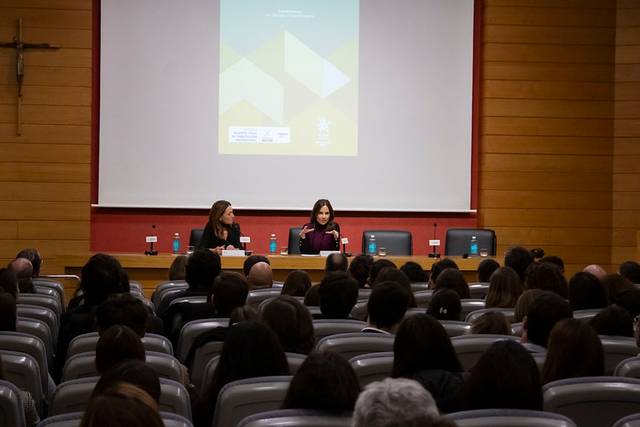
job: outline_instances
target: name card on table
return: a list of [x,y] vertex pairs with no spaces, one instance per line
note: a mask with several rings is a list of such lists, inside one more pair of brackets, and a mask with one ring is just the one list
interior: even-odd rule
[[237,257],[245,256],[245,251],[243,250],[239,250],[235,249],[233,250],[223,250],[222,252],[222,256]]
[[429,240],[429,246],[440,246],[440,240],[436,239],[432,240]]
[[250,243],[251,241],[251,240],[250,236],[240,236],[240,243]]
[[157,236],[146,236],[146,243],[156,243],[158,240]]

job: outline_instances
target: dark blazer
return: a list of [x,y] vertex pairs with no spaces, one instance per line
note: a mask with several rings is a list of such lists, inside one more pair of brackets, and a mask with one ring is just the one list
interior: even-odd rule
[[214,234],[213,228],[210,222],[208,222],[204,229],[202,237],[198,245],[198,249],[205,249],[231,245],[236,248],[240,248],[240,225],[234,222],[230,227],[226,241],[220,238]]

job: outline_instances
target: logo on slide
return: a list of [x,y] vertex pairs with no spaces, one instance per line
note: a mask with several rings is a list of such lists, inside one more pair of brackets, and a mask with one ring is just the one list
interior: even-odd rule
[[331,143],[329,134],[330,130],[331,123],[328,119],[324,117],[320,117],[318,120],[316,125],[317,129],[317,134],[316,143],[321,146],[326,146]]

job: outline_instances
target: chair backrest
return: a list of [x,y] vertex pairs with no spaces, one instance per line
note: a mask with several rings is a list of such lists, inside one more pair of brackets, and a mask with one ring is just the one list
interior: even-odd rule
[[511,324],[511,331],[512,335],[519,337],[523,336],[522,335],[523,329],[523,322],[517,322]]
[[393,351],[394,335],[374,333],[365,333],[360,332],[356,333],[347,333],[328,336],[323,338],[316,344],[315,349],[319,351],[330,350],[338,353],[348,360],[354,357],[362,354]]
[[384,352],[361,354],[350,359],[349,361],[357,376],[362,389],[370,383],[383,380],[391,376],[393,367],[394,353],[392,352]]
[[59,328],[59,320],[54,311],[49,308],[35,305],[21,304],[16,304],[18,317],[34,319],[42,321],[47,324],[52,335],[52,342],[57,343]]
[[446,233],[445,248],[445,256],[461,256],[465,254],[469,254],[471,240],[472,236],[477,236],[478,249],[487,249],[489,256],[496,256],[497,242],[496,235],[494,230],[486,229],[460,228],[449,228]]
[[162,412],[161,410],[160,415],[165,427],[193,427],[192,422],[183,416],[176,414],[168,412]]
[[[95,351],[99,336],[98,332],[91,332],[76,336],[71,341],[68,347],[67,354],[67,359],[70,359],[74,355],[91,351]],[[157,334],[147,333],[141,340],[146,350],[173,355],[173,350],[171,342],[166,337]]]
[[580,320],[587,323],[591,321],[591,320],[603,309],[600,308],[596,309],[589,309],[577,310],[573,311],[573,318],[576,319]]
[[8,350],[27,354],[33,357],[38,365],[40,372],[41,388],[44,394],[48,387],[48,366],[46,350],[43,341],[39,338],[29,334],[18,332],[5,332],[0,332],[0,350]]
[[170,301],[168,307],[174,306],[174,305],[186,303],[189,304],[203,304],[207,303],[207,295],[192,295],[190,296],[184,296],[176,298]]
[[488,292],[489,287],[489,283],[485,282],[476,282],[474,283],[469,283],[470,298],[475,299],[485,299]]
[[601,376],[603,377],[586,377],[566,379],[550,382],[543,386],[544,410],[557,413],[567,416],[573,420],[579,427],[609,426],[625,416],[640,412],[640,379],[630,378]]
[[0,354],[4,370],[5,379],[13,384],[20,389],[29,392],[34,401],[40,410],[45,402],[45,396],[42,387],[40,369],[36,360],[30,355],[25,353],[6,350],[0,350]]
[[191,381],[197,388],[201,388],[203,383],[207,377],[205,377],[205,371],[209,361],[221,354],[224,343],[223,341],[210,341],[198,347],[194,353],[193,361],[190,367]]
[[368,288],[360,288],[358,291],[358,300],[368,300],[369,297],[372,291],[372,289]]
[[434,291],[432,290],[421,290],[423,291],[418,291],[414,292],[414,297],[416,301],[417,307],[423,308],[425,309],[428,307],[433,296]]
[[[52,279],[37,277],[39,278],[33,278],[32,281],[38,292],[38,288],[47,288],[52,289],[58,294],[58,298],[60,302],[64,303],[65,299],[64,285],[62,282]],[[64,304],[62,304],[63,308],[64,310]]]
[[636,414],[635,414],[624,417],[617,421],[613,426],[614,427],[640,427],[640,413]]
[[518,337],[507,335],[474,334],[472,335],[463,335],[451,337],[451,342],[458,358],[465,371],[467,371],[473,367],[481,356],[494,342],[502,340],[518,340]]
[[188,289],[188,284],[183,280],[179,280],[175,281],[168,281],[159,283],[151,296],[151,300],[156,307],[158,307],[164,295],[170,293]]
[[5,426],[25,427],[25,421],[22,400],[18,388],[13,384],[7,381],[0,380],[0,425]]
[[378,249],[385,248],[387,255],[396,255],[407,256],[412,255],[412,236],[410,232],[401,230],[364,230],[362,237],[362,253],[367,253],[367,247],[370,236],[375,235],[376,244]]
[[300,233],[302,229],[301,227],[292,227],[289,229],[288,242],[288,254],[300,254]]
[[508,409],[484,409],[480,410],[473,410],[451,413],[445,416],[454,421],[458,427],[510,427],[514,426],[523,427],[576,427],[576,424],[570,419],[562,415],[549,412],[528,410]]
[[280,427],[285,426],[308,427],[351,427],[352,416],[337,417],[333,415],[316,411],[296,409],[280,409],[278,410],[263,412],[249,416],[240,421],[237,427]]
[[189,240],[189,246],[197,247],[202,238],[204,231],[204,229],[191,229]]
[[318,340],[326,336],[344,333],[359,332],[368,325],[364,321],[349,319],[314,319],[313,322],[314,333],[317,340]]
[[64,308],[63,299],[60,299],[60,296],[56,289],[51,288],[46,286],[38,285],[34,285],[35,294],[38,295],[44,295],[53,298],[58,301],[59,305],[60,303],[61,308]]
[[85,412],[71,412],[69,413],[61,414],[47,417],[39,423],[38,423],[37,427],[79,427],[81,422],[82,417]]
[[291,380],[292,376],[270,376],[264,377],[252,378],[234,381],[225,385],[220,392],[217,399],[212,426],[219,427],[236,426],[241,420],[250,415],[280,408],[283,402]]
[[505,316],[509,322],[512,322],[514,317],[514,309],[510,308],[484,308],[482,309],[474,310],[466,315],[465,321],[470,323],[474,321],[478,318],[486,313],[491,312],[499,312],[505,315]]
[[63,311],[61,302],[55,297],[50,295],[40,294],[31,294],[23,293],[18,295],[17,302],[19,304],[24,304],[41,306],[46,307],[52,309],[55,313],[59,319]]
[[461,299],[461,320],[465,320],[468,314],[474,311],[484,309],[485,307],[485,301],[481,299]]
[[605,375],[612,375],[617,365],[625,359],[636,356],[640,353],[640,348],[637,347],[636,341],[634,338],[613,336],[599,336],[605,353]]
[[270,288],[256,289],[249,291],[246,301],[246,305],[252,306],[253,308],[257,309],[261,302],[267,299],[273,298],[281,295],[282,288],[274,288]]
[[633,378],[640,378],[640,357],[636,356],[622,360],[617,366],[614,371],[614,376],[628,377]]
[[441,320],[440,322],[444,327],[449,337],[453,337],[462,335],[469,334],[471,330],[471,324],[468,322],[448,320]]
[[229,327],[229,318],[211,318],[209,319],[199,319],[188,322],[181,329],[177,345],[177,356],[180,361],[184,362],[193,343],[199,335],[209,330],[219,327]]
[[[350,316],[355,319],[362,321],[366,320],[368,313],[368,300],[361,300],[356,302],[350,313]],[[320,308],[318,306],[318,311],[321,312]]]
[[41,339],[45,345],[45,349],[48,361],[52,361],[54,354],[54,343],[51,331],[48,325],[44,322],[38,319],[23,317],[17,317],[16,330],[19,332],[35,336]]

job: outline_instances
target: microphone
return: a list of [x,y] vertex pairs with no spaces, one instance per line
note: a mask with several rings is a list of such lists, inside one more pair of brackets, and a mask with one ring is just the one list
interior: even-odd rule
[[433,222],[433,239],[429,240],[429,245],[432,246],[432,252],[427,255],[431,258],[440,258],[440,253],[438,253],[436,248],[441,245],[440,244],[440,240],[437,239],[437,223]]

